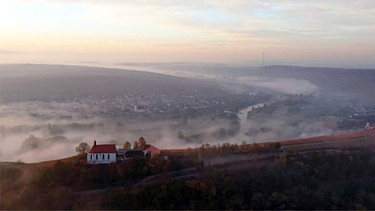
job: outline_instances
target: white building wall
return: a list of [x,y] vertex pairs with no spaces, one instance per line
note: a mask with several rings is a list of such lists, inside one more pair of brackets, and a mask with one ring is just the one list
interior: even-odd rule
[[88,153],[87,156],[87,163],[92,164],[103,164],[116,163],[116,153]]

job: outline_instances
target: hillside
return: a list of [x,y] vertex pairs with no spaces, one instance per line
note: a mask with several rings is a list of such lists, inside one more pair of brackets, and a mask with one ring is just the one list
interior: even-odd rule
[[254,75],[281,78],[292,78],[308,80],[324,90],[331,92],[349,95],[358,99],[369,101],[374,103],[375,95],[371,90],[375,90],[375,84],[372,82],[375,81],[375,70],[371,69],[348,69],[336,68],[314,67],[281,66],[267,66],[254,71]]
[[25,64],[23,65],[1,65],[0,71],[1,99],[2,103],[17,101],[46,100],[53,98],[57,98],[62,99],[66,98],[83,97],[90,95],[118,96],[126,93],[141,94],[168,94],[199,93],[203,95],[215,95],[224,91],[216,84],[207,81],[170,76],[156,73],[137,71],[104,68],[77,66]]
[[[239,65],[221,64],[187,63],[145,63],[140,65],[158,68],[168,70],[175,73],[177,75],[191,74],[192,76],[211,77],[217,78],[236,79],[239,81],[242,79],[252,79],[249,81],[244,81],[250,85],[257,85],[257,82],[269,81],[271,79],[285,79],[302,80],[307,81],[319,87],[321,92],[348,97],[367,103],[375,104],[375,93],[371,90],[375,90],[375,69],[359,69],[351,68],[347,69],[343,68],[321,67],[314,67],[292,66],[282,65],[260,66]],[[293,81],[284,81],[283,86],[293,86]]]
[[[319,151],[322,150],[324,151],[326,148],[325,144],[328,143],[330,144],[327,149],[337,148],[342,150],[356,148],[358,149],[365,148],[369,150],[375,150],[375,128],[373,128],[354,132],[334,135],[329,135],[313,137],[303,139],[285,140],[278,142],[269,142],[258,144],[261,147],[273,147],[274,143],[279,143],[282,148],[291,148],[297,146],[302,146],[304,147],[292,152],[294,153],[308,149],[310,144],[321,144],[321,147],[318,148]],[[76,156],[55,160],[45,161],[37,163],[24,164],[20,163],[12,162],[0,162],[0,165],[4,166],[9,165],[14,165],[19,166],[26,169],[32,169],[51,168],[59,161],[64,163],[68,163],[77,158],[77,156]],[[182,155],[184,154],[195,153],[200,148],[188,148],[184,149],[161,149],[166,154],[178,154]],[[248,148],[252,148],[255,144],[247,144]],[[347,142],[348,144],[342,148],[342,142]]]
[[[282,143],[281,147],[306,146],[315,143],[331,142],[331,146],[312,149],[306,154],[306,148],[284,153],[279,150],[280,143],[273,143],[242,145],[223,145],[219,148],[206,146],[192,150],[165,150],[168,161],[155,158],[151,160],[137,159],[115,164],[93,166],[85,164],[85,157],[81,156],[32,164],[23,164],[1,163],[1,209],[230,209],[344,209],[375,208],[373,192],[375,188],[374,155],[375,129],[348,134],[287,141]],[[344,141],[352,144],[343,149],[339,147]],[[370,145],[362,145],[364,135],[369,137],[364,141]],[[338,147],[339,151],[331,151],[332,146]]]

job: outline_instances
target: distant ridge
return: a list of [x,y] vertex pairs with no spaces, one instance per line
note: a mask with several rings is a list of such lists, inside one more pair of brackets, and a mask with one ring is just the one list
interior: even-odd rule
[[267,66],[262,66],[259,68],[266,68],[264,69],[275,68],[280,68],[297,69],[318,69],[335,70],[365,70],[375,71],[375,68],[351,68],[335,67],[317,66],[308,66],[290,65],[265,65]]
[[55,65],[21,64],[23,65],[2,65],[0,82],[1,84],[1,103],[11,102],[41,100],[47,100],[53,98],[65,99],[66,98],[83,97],[91,95],[97,95],[116,96],[128,93],[139,94],[167,94],[188,93],[195,92],[205,94],[209,93],[213,94],[223,92],[223,90],[216,84],[201,80],[185,78],[149,72],[126,70],[111,68],[106,68],[79,66]]

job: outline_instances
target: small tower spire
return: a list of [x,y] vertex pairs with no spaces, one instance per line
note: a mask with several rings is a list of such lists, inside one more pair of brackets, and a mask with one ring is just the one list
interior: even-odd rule
[[265,64],[265,53],[263,51],[263,67]]

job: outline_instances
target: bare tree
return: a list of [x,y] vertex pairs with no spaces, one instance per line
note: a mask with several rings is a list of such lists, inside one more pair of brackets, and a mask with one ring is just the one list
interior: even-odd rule
[[75,149],[76,151],[77,152],[80,154],[83,154],[88,152],[90,148],[90,146],[85,142],[80,143]]

